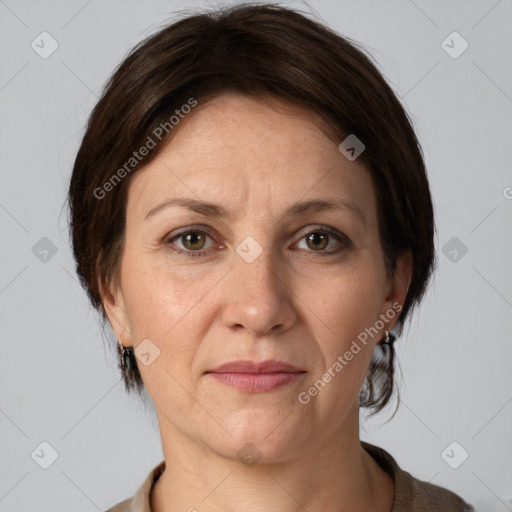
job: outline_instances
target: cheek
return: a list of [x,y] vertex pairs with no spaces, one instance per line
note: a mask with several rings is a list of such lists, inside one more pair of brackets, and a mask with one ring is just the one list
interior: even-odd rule
[[178,426],[182,420],[185,429],[187,419],[197,405],[186,390],[193,392],[191,369],[201,340],[200,321],[202,306],[201,298],[206,294],[207,283],[199,284],[186,281],[175,272],[170,272],[168,267],[137,255],[127,255],[123,265],[124,276],[123,289],[132,344],[136,347],[142,340],[150,340],[156,347],[157,356],[148,366],[138,359],[137,363],[144,384],[158,410]]
[[[315,412],[321,416],[329,416],[329,410],[345,411],[349,402],[357,401],[360,388],[365,380],[375,343],[377,339],[368,334],[370,327],[374,326],[380,314],[383,281],[381,268],[368,258],[364,264],[344,269],[327,279],[315,279],[317,286],[313,288],[305,282],[299,293],[307,307],[310,326],[316,340],[317,364],[307,386],[314,386],[305,390],[315,402]],[[333,417],[343,417],[339,414]]]
[[334,335],[333,348],[342,349],[367,328],[374,324],[378,317],[382,304],[384,282],[383,277],[383,271],[368,258],[361,263],[332,272],[329,276],[318,276],[315,280],[315,286],[311,286],[311,279],[304,280],[299,293],[302,300],[324,327],[326,332]]
[[127,252],[123,264],[123,293],[126,299],[127,318],[131,331],[135,337],[134,342],[142,336],[148,337],[152,336],[157,340],[172,339],[172,331],[182,329],[187,322],[187,317],[193,310],[199,306],[209,287],[209,280],[203,278],[191,279],[178,269],[174,269],[167,264],[164,258],[153,258],[147,255]]
[[123,264],[123,289],[132,344],[136,346],[144,340],[149,339],[156,345],[161,355],[149,366],[139,365],[140,373],[149,390],[154,381],[155,385],[175,388],[176,382],[172,379],[171,375],[184,385],[189,384],[195,369],[195,357],[203,340],[206,336],[212,309],[211,302],[212,290],[226,272],[205,272],[201,275],[190,275],[190,269],[181,271],[177,268],[173,268],[162,258],[152,258],[140,253],[127,251]]

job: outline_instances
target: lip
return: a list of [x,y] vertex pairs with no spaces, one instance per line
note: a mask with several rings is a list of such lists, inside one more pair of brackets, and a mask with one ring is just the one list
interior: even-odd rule
[[252,393],[261,392],[268,392],[292,383],[300,379],[307,372],[288,363],[275,360],[268,360],[260,362],[245,360],[239,360],[222,364],[216,368],[205,373],[210,375],[217,380],[227,385],[243,391]]
[[240,360],[224,363],[212,370],[209,370],[205,373],[288,373],[299,373],[305,371],[285,362],[272,359],[259,362],[250,360]]

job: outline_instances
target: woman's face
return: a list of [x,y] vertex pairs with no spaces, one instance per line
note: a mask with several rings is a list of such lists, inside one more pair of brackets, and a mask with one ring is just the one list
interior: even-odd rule
[[[163,438],[192,442],[231,459],[249,454],[267,461],[287,460],[331,442],[334,436],[353,435],[358,427],[358,396],[367,372],[374,346],[397,320],[396,302],[402,305],[409,282],[409,268],[401,264],[394,281],[387,276],[379,236],[375,195],[370,175],[360,160],[349,161],[320,129],[311,114],[273,108],[263,101],[234,94],[224,94],[197,108],[182,121],[173,139],[152,162],[133,176],[127,201],[125,245],[121,263],[120,284],[114,292],[115,300],[105,304],[117,338],[136,348],[141,376],[156,407]],[[256,368],[237,367],[212,373],[219,365],[242,360],[256,362]],[[297,371],[277,366],[257,368],[257,363],[274,360],[292,365]],[[191,207],[180,206],[176,200],[187,201]]]

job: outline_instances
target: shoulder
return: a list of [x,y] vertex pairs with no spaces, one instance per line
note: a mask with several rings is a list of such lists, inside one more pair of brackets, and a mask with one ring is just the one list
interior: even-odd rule
[[162,461],[151,470],[142,484],[136,492],[133,497],[125,500],[108,509],[106,512],[151,512],[150,507],[150,497],[151,491],[155,483],[165,469],[165,461]]
[[434,511],[453,512],[474,512],[474,508],[463,500],[460,496],[449,490],[444,488],[415,478],[409,473],[401,469],[394,458],[385,450],[374,445],[361,441],[362,446],[376,461],[382,468],[393,476],[395,483],[395,494],[392,511],[390,512],[430,512]]
[[113,507],[108,509],[106,512],[130,512],[131,506],[132,498],[129,498],[119,503]]
[[415,478],[407,472],[403,471],[401,477],[407,488],[401,493],[396,495],[393,512],[402,511],[408,511],[429,512],[435,510],[446,512],[474,512],[474,508],[463,500],[460,496],[447,489]]

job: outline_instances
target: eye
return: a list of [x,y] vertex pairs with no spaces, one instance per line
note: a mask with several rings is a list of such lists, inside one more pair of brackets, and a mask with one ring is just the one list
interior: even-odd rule
[[[338,232],[323,226],[322,227],[308,232],[294,245],[305,252],[309,256],[317,257],[337,254],[350,247],[351,243],[348,237],[342,233]],[[213,240],[213,237],[203,230],[188,228],[170,237],[166,238],[163,242],[166,248],[180,255],[191,258],[196,258],[207,255],[212,246],[207,246],[207,239]],[[299,246],[305,240],[306,248]],[[226,246],[220,245],[219,248],[222,249]]]
[[[190,229],[190,228],[165,240],[165,244],[170,249],[178,254],[182,254],[188,257],[199,257],[206,254],[206,250],[202,249],[209,249],[209,247],[205,247],[207,238],[213,239],[209,234],[204,231],[196,229]],[[178,247],[171,247],[174,245]]]
[[208,234],[198,231],[192,231],[187,234],[178,236],[178,239],[185,245],[185,249],[192,250],[202,249],[205,245],[205,241]]
[[[336,254],[350,246],[350,240],[344,234],[332,231],[331,229],[322,227],[322,228],[311,231],[301,238],[300,242],[297,244],[298,248],[303,249],[299,245],[304,239],[307,252],[318,253],[311,256],[322,256]],[[329,247],[332,247],[328,250],[324,250]]]

